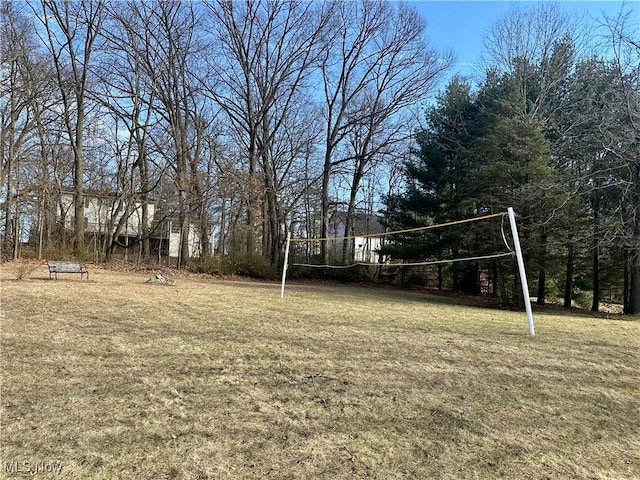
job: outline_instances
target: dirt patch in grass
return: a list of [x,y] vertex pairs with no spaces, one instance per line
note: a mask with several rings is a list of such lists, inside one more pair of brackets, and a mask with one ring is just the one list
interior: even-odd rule
[[280,301],[278,285],[225,282],[181,277],[174,286],[146,284],[149,275],[92,269],[89,283],[71,275],[49,282],[46,267],[17,282],[14,264],[1,267],[1,434],[2,478],[13,476],[8,466],[60,461],[63,478],[85,479],[326,478],[425,478],[640,479],[639,322],[562,315],[546,311],[536,315],[537,337],[527,336],[525,314],[472,307],[415,293],[327,285],[288,287],[286,299]]

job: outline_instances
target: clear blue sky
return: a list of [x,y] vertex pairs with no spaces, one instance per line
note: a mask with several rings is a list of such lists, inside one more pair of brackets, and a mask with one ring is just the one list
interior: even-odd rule
[[[439,49],[452,49],[457,57],[457,64],[450,74],[459,73],[465,75],[471,75],[475,72],[473,66],[479,59],[482,52],[482,38],[496,19],[500,18],[515,5],[524,6],[534,6],[540,2],[532,1],[486,1],[478,0],[474,1],[440,0],[417,0],[412,3],[427,20],[427,27],[426,34],[432,45]],[[613,17],[619,12],[624,2],[618,0],[600,1],[565,1],[556,2],[563,11],[574,12],[580,16],[601,17],[603,12],[609,17]],[[626,6],[633,9],[634,23],[640,24],[640,0],[626,0]]]

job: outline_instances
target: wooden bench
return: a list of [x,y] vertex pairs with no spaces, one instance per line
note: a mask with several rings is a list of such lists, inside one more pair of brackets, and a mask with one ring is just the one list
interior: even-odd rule
[[48,261],[47,264],[48,264],[50,279],[52,278],[52,274],[55,274],[55,279],[58,280],[58,273],[76,273],[81,275],[81,281],[85,273],[87,276],[87,280],[89,280],[89,272],[84,266],[77,262],[59,261]]

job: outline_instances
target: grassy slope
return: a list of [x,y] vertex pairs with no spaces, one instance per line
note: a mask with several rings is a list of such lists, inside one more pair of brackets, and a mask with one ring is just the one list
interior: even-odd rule
[[145,284],[148,276],[92,270],[90,283],[68,274],[54,283],[42,267],[22,282],[15,281],[15,265],[1,268],[2,289],[1,358],[2,376],[1,456],[4,461],[62,461],[62,478],[381,478],[430,478],[625,479],[640,478],[640,322],[545,314],[536,315],[537,337],[527,337],[525,314],[467,307],[418,294],[342,287],[291,287],[281,302],[277,286],[226,283],[183,278],[173,287]]

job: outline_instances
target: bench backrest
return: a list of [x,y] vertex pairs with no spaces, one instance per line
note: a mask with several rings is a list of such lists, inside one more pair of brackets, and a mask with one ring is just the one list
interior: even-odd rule
[[83,272],[86,270],[77,262],[69,262],[55,261],[47,262],[49,267],[50,271],[61,273],[77,273]]

